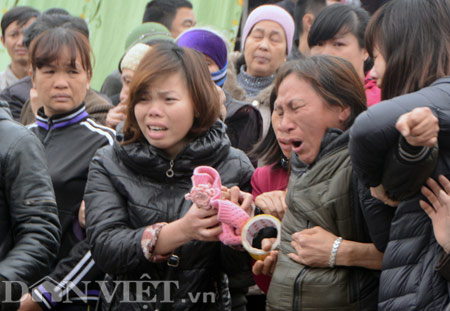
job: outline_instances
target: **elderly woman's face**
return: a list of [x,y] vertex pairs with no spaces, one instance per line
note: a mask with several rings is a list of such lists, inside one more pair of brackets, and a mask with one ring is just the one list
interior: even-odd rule
[[305,164],[310,164],[314,162],[319,152],[322,139],[327,128],[338,128],[344,130],[343,125],[350,113],[351,109],[328,105],[324,100],[313,88],[309,82],[299,78],[294,74],[290,74],[281,83],[278,90],[278,96],[275,102],[274,111],[278,116],[279,120],[279,130],[284,132],[287,139],[294,151]]
[[72,110],[81,105],[90,86],[90,78],[87,72],[82,66],[80,55],[77,55],[74,66],[71,65],[71,54],[68,48],[64,47],[61,51],[59,58],[56,60],[37,69],[32,76],[33,86],[37,91],[39,103],[43,105],[45,114],[49,117],[58,114],[64,113]]
[[286,58],[286,48],[287,50],[286,36],[282,27],[277,22],[265,20],[254,25],[245,42],[244,51],[244,55],[247,67],[247,73],[253,76],[262,77],[269,76],[275,73]]

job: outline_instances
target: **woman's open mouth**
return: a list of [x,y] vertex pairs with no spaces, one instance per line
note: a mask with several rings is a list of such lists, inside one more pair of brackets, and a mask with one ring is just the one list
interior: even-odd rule
[[303,142],[301,141],[292,141],[291,144],[292,144],[292,148],[295,153],[297,153],[301,150]]

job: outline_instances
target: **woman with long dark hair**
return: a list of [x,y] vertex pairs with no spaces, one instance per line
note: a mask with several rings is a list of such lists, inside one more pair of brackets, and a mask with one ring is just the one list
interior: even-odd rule
[[364,9],[350,5],[342,4],[334,4],[324,9],[318,14],[311,27],[308,38],[308,43],[310,47],[312,55],[320,55],[325,54],[343,58],[352,63],[360,78],[364,82],[367,101],[367,106],[372,106],[380,101],[380,91],[375,82],[370,76],[369,72],[372,62],[365,46],[364,35],[369,19],[369,14]]
[[[366,30],[366,46],[374,61],[374,74],[381,89],[383,101],[362,114],[356,121],[351,132],[350,150],[354,168],[363,184],[372,188],[372,193],[379,198],[388,198],[400,201],[397,207],[380,213],[394,213],[387,238],[384,242],[386,246],[380,283],[379,310],[444,310],[450,301],[447,282],[434,270],[442,249],[434,237],[431,223],[419,204],[421,198],[419,190],[429,173],[435,178],[440,174],[448,176],[450,163],[448,133],[450,117],[450,58],[450,3],[445,0],[398,0],[387,3],[374,15]],[[433,158],[436,153],[433,141],[429,144],[418,139],[428,132],[419,126],[414,130],[399,126],[407,116],[409,125],[418,125],[417,120],[424,120],[426,115],[432,113],[438,121],[439,131],[438,138],[439,152],[436,163]],[[368,217],[366,219],[369,229],[380,227],[380,223]],[[437,128],[431,123],[430,129]]]

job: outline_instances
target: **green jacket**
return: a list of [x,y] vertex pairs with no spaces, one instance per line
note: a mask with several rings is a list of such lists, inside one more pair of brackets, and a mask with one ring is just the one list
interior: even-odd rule
[[267,310],[376,310],[377,280],[375,273],[367,269],[352,267],[319,268],[312,268],[296,263],[289,258],[287,254],[295,252],[291,245],[291,234],[315,226],[319,226],[346,240],[361,241],[365,239],[361,229],[363,223],[359,209],[359,202],[348,150],[348,132],[344,133],[338,130],[330,129],[326,134],[322,143],[321,150],[315,163],[309,166],[302,175],[291,174],[286,198],[288,209],[282,221],[281,242],[277,263],[267,297]]

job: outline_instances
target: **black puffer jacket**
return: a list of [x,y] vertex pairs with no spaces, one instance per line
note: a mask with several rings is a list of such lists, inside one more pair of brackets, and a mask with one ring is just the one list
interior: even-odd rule
[[[202,136],[187,145],[172,163],[174,174],[172,178],[165,175],[171,166],[171,161],[163,155],[161,151],[144,142],[138,142],[122,146],[117,144],[112,147],[105,147],[98,151],[91,164],[85,197],[86,205],[87,235],[91,245],[92,254],[96,262],[110,276],[109,293],[113,288],[113,281],[136,280],[149,276],[153,280],[172,280],[178,282],[179,288],[174,288],[170,291],[172,303],[160,304],[164,300],[164,293],[158,292],[156,300],[159,302],[119,304],[124,298],[120,286],[111,303],[105,303],[107,298],[103,296],[103,310],[145,310],[167,310],[216,310],[215,304],[193,303],[192,295],[215,292],[215,284],[219,271],[225,271],[231,278],[249,269],[249,256],[245,253],[236,251],[218,242],[208,242],[192,241],[175,250],[180,259],[178,268],[169,267],[167,262],[151,263],[145,259],[141,246],[141,237],[146,226],[161,222],[171,222],[182,217],[189,209],[192,203],[184,199],[184,195],[190,191],[193,169],[200,165],[208,165],[217,169],[221,176],[223,185],[230,187],[236,185],[248,192],[253,169],[251,163],[242,152],[230,147],[230,142],[226,135],[225,125],[219,121]],[[131,290],[131,300],[136,300],[136,292]],[[149,301],[154,294],[153,290],[148,297],[140,297]],[[244,287],[249,284],[240,284]]]
[[[449,177],[450,171],[450,77],[436,80],[432,85],[417,92],[398,97],[375,105],[358,117],[351,131],[350,151],[354,169],[365,186],[377,186],[384,180],[397,181],[402,184],[397,188],[409,190],[405,184],[415,184],[417,178],[423,178],[417,170],[432,152],[419,153],[415,156],[405,157],[405,150],[392,153],[394,146],[399,146],[399,133],[394,127],[399,116],[417,107],[429,107],[439,119],[439,145],[440,149],[437,166],[433,174],[434,179],[441,173]],[[431,223],[427,215],[419,206],[419,200],[424,197],[417,193],[413,198],[400,203],[396,210],[391,225],[388,243],[384,255],[382,273],[380,281],[379,310],[444,310],[450,301],[447,282],[434,268],[442,250],[435,240]],[[390,167],[405,167],[401,175],[396,171],[388,170],[383,177],[386,159],[390,161]],[[379,227],[371,218],[366,218],[370,228]],[[393,162],[397,161],[397,165],[393,166]],[[397,158],[391,158],[394,153]]]
[[29,286],[47,273],[56,256],[59,247],[60,229],[52,184],[47,168],[43,147],[36,137],[23,126],[12,120],[7,104],[0,101],[0,184],[1,188],[0,195],[0,279],[4,279],[24,282]]

